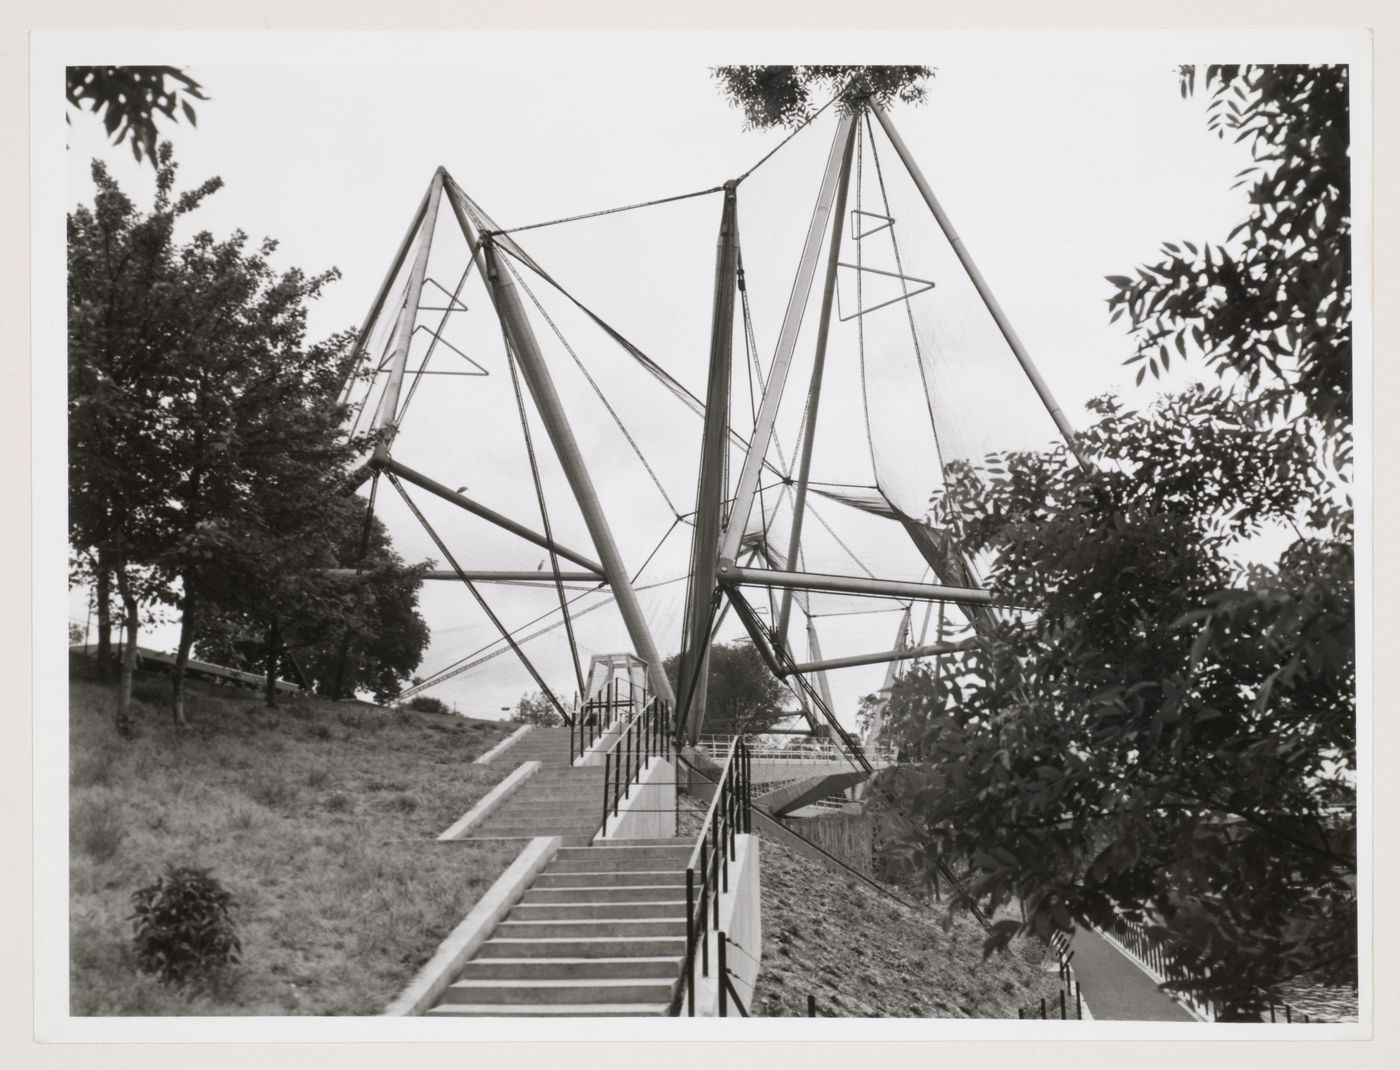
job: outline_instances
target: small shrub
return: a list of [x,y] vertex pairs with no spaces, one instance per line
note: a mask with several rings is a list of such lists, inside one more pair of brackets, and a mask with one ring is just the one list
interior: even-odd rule
[[310,770],[306,775],[306,782],[307,786],[314,790],[320,789],[326,787],[330,782],[331,776],[330,769],[323,767]]
[[411,813],[417,809],[418,803],[415,797],[406,793],[395,795],[391,800],[391,804],[394,809],[404,813]]
[[232,915],[236,900],[207,870],[169,865],[162,877],[132,893],[133,941],[138,968],[169,985],[210,979],[221,968],[239,961],[241,947]]
[[116,807],[96,802],[88,802],[73,811],[70,819],[72,836],[80,848],[97,863],[104,863],[114,857],[126,836],[126,832],[120,812]]
[[445,702],[434,697],[423,695],[413,697],[407,704],[407,708],[418,712],[448,714],[452,712]]
[[229,827],[236,830],[250,830],[254,825],[256,816],[253,810],[241,807],[231,813],[229,820]]
[[329,725],[319,722],[310,726],[307,731],[308,736],[313,739],[325,741],[330,740],[333,734]]

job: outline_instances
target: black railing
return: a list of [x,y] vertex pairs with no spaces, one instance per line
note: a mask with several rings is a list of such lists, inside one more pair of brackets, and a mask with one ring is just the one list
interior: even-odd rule
[[1065,933],[1057,931],[1051,938],[1050,947],[1056,953],[1059,988],[1056,998],[1041,997],[1038,1006],[1018,1008],[1018,1019],[1050,1018],[1082,1020],[1083,1016],[1083,1002],[1080,984],[1074,972],[1072,964],[1074,953],[1069,947],[1069,938]]
[[[1203,992],[1210,984],[1210,971],[1185,962],[1153,936],[1146,925],[1119,917],[1108,933],[1129,955],[1162,979],[1165,988],[1200,1017],[1208,1021],[1219,1021],[1221,1008],[1218,1003]],[[1261,998],[1268,1006],[1267,1022],[1310,1023],[1310,1016],[1264,992]]]
[[601,830],[606,831],[607,818],[619,815],[621,804],[629,795],[652,757],[666,755],[669,751],[669,704],[657,697],[645,702],[640,711],[623,723],[617,737],[608,747],[604,755],[604,787]]
[[709,934],[712,929],[719,935],[716,969],[719,977],[720,1013],[725,1016],[731,998],[745,1017],[748,1013],[736,996],[727,966],[727,939],[720,929],[720,896],[729,891],[729,866],[736,858],[737,835],[751,833],[751,756],[747,744],[739,737],[732,742],[686,872],[686,942],[681,984],[672,1013],[695,1016],[695,976],[697,952],[703,977],[710,977]]
[[635,715],[639,709],[644,710],[653,697],[646,685],[636,685],[628,678],[613,678],[599,691],[578,705],[570,725],[571,739],[571,762],[576,760],[594,746],[599,739],[607,735],[619,722]]

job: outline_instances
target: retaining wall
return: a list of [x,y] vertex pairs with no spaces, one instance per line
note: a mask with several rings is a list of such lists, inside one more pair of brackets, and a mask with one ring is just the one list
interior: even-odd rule
[[833,814],[816,817],[781,819],[783,824],[867,876],[873,876],[873,819],[867,814]]

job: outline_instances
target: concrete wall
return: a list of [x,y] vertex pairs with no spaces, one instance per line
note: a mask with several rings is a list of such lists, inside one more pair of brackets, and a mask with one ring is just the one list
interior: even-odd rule
[[784,825],[816,844],[863,874],[873,877],[873,818],[864,814],[832,814],[818,817],[782,819]]
[[[751,835],[736,836],[736,859],[730,863],[729,892],[721,894],[719,908],[720,924],[708,934],[709,946],[710,977],[703,976],[698,954],[695,966],[695,1013],[697,1017],[715,1017],[719,1014],[718,935],[723,932],[728,942],[727,967],[739,998],[746,1009],[751,1007],[762,958],[761,894],[759,837]],[[740,1013],[730,1004],[727,1016],[739,1017]]]
[[676,769],[672,761],[654,756],[642,772],[639,784],[632,786],[630,794],[622,801],[617,816],[610,816],[594,842],[610,840],[670,838],[676,836]]

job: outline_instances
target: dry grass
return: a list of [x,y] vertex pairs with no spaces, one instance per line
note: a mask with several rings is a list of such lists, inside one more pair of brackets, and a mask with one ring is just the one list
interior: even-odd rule
[[[515,855],[514,848],[433,841],[509,769],[469,763],[504,736],[506,728],[447,715],[390,713],[305,699],[285,699],[281,710],[268,711],[251,695],[195,685],[186,701],[192,728],[176,732],[164,710],[142,707],[137,739],[123,742],[112,729],[112,691],[75,679],[71,687],[71,1010],[77,1015],[150,1015],[375,1014],[392,998]],[[156,876],[167,862],[206,867],[235,895],[244,962],[198,992],[176,992],[137,972],[130,946],[130,893]]]

